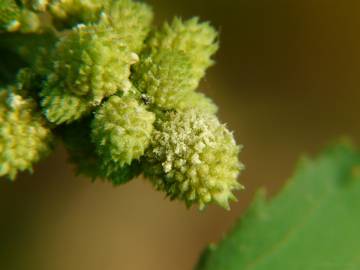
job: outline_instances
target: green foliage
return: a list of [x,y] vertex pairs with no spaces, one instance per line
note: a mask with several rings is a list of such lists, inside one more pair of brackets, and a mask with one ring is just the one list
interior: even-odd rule
[[[44,149],[51,129],[61,138],[69,152],[69,161],[75,166],[77,173],[96,179],[108,180],[116,185],[125,183],[145,171],[157,188],[163,191],[172,199],[182,200],[189,206],[195,203],[202,209],[209,203],[214,202],[228,209],[230,200],[234,199],[233,191],[240,188],[237,178],[243,167],[238,159],[240,147],[236,145],[233,136],[216,118],[217,107],[208,97],[195,91],[207,68],[214,63],[212,57],[218,47],[216,30],[208,23],[200,22],[197,18],[186,20],[176,18],[158,30],[152,25],[153,15],[152,9],[144,3],[130,0],[7,0],[0,3],[0,55],[17,56],[12,67],[8,62],[0,63],[0,82],[9,84],[17,99],[33,105],[20,107],[28,116],[22,119],[8,117],[10,111],[18,108],[9,108],[7,101],[2,102],[1,131],[8,125],[22,125],[24,130],[37,124],[36,132],[25,137],[16,133],[2,135],[2,144],[11,139],[18,146],[27,145],[29,141],[41,140],[30,153],[40,153],[28,159],[26,165],[12,165],[21,160],[20,154],[3,154],[1,161],[2,176],[15,177],[17,171],[27,169],[42,156],[40,149]],[[1,90],[1,95],[5,96],[7,91]],[[16,169],[8,169],[10,165]]]
[[264,193],[260,193],[248,212],[237,224],[231,233],[217,245],[210,246],[203,255],[196,270],[234,270],[242,269],[253,270],[272,269],[281,270],[326,269],[339,270],[360,268],[359,254],[360,250],[360,243],[357,236],[360,226],[360,154],[347,145],[340,145],[327,150],[316,160],[303,159],[294,176],[282,192],[270,201],[265,200]]

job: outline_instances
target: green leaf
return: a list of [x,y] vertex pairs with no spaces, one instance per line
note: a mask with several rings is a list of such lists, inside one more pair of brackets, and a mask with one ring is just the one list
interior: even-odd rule
[[327,150],[315,161],[306,159],[302,161],[295,175],[281,193],[268,202],[261,191],[250,209],[236,225],[232,232],[218,245],[211,246],[203,253],[196,270],[271,270],[351,270],[360,269],[360,241],[359,237],[360,223],[360,154],[347,145],[342,144]]

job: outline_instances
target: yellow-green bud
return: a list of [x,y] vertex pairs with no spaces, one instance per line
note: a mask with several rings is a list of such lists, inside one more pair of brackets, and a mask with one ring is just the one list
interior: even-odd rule
[[39,32],[41,27],[41,22],[39,16],[34,12],[26,9],[22,9],[21,12],[20,19],[19,17],[20,23],[20,31],[24,33],[28,33]]
[[22,4],[27,8],[36,11],[41,12],[45,12],[47,8],[47,6],[51,0],[21,0]]
[[91,131],[90,124],[92,120],[91,118],[86,118],[79,121],[76,121],[70,124],[59,127],[59,133],[69,154],[69,162],[73,164],[78,175],[84,175],[91,178],[94,181],[99,178],[102,180],[107,180],[111,182],[115,185],[126,183],[140,173],[140,167],[138,162],[134,162],[130,165],[125,165],[121,167],[116,163],[109,160],[105,163],[97,154],[95,151],[96,146],[90,139]]
[[172,199],[179,199],[184,201],[189,206],[195,203],[198,204],[200,209],[204,208],[208,203],[214,202],[229,210],[229,200],[236,200],[231,191],[243,188],[237,181],[237,177],[244,166],[237,160],[240,148],[236,143],[231,132],[228,131],[224,125],[220,124],[218,120],[215,116],[194,110],[190,110],[186,112],[168,112],[162,121],[156,125],[153,136],[151,145],[147,151],[144,160],[144,174],[149,177],[157,189],[164,191]]
[[[80,107],[83,108],[99,105],[103,98],[111,95],[120,90],[125,92],[130,89],[131,84],[128,78],[130,74],[130,65],[138,61],[138,56],[130,52],[119,36],[110,29],[92,26],[79,26],[61,38],[52,53],[52,67],[49,71],[43,88],[40,94],[44,99],[42,104],[47,114],[49,121],[57,123],[68,122],[78,119],[81,115],[77,110],[82,102],[86,102]],[[58,108],[59,102],[66,102],[65,106],[71,111],[62,116],[63,108]],[[74,116],[69,114],[74,112]],[[54,114],[56,117],[50,117]],[[70,107],[74,104],[73,108]]]
[[86,115],[91,111],[91,106],[85,98],[70,94],[65,93],[58,89],[54,89],[52,92],[46,95],[42,92],[43,98],[41,101],[43,108],[44,113],[46,117],[50,122],[58,124],[65,123],[70,123],[73,121],[77,120]]
[[111,96],[99,109],[96,113],[92,125],[92,137],[99,155],[104,162],[112,161],[116,165],[120,167],[131,164],[133,160],[138,159],[142,156],[150,141],[150,137],[153,130],[153,124],[155,120],[154,113],[147,111],[146,107],[138,102],[132,95],[121,96]]
[[159,50],[170,49],[183,51],[190,59],[192,65],[194,78],[198,81],[205,75],[205,70],[215,62],[210,58],[218,50],[217,31],[206,22],[200,23],[198,18],[196,17],[186,21],[176,18],[170,24],[166,23],[161,30],[155,33],[153,37],[149,41],[150,48]]
[[40,20],[38,15],[30,10],[25,8],[21,8],[17,5],[17,1],[13,0],[2,0],[0,3],[0,30],[4,30],[10,32],[20,31],[24,33],[35,32],[39,29],[41,25]]
[[0,30],[5,30],[11,32],[15,31],[19,29],[21,24],[19,20],[21,11],[17,4],[15,0],[2,0],[0,3]]
[[0,176],[8,176],[11,180],[15,178],[18,172],[26,170],[32,171],[32,165],[48,154],[50,151],[51,134],[40,114],[35,111],[36,105],[32,99],[23,97],[14,93],[12,86],[5,89],[0,89]]
[[108,2],[108,0],[52,0],[48,7],[50,13],[53,17],[56,25],[61,27],[68,26],[73,26],[79,23],[93,23],[98,21],[104,4]]
[[39,97],[37,95],[39,90],[41,86],[41,80],[33,70],[29,68],[22,68],[17,73],[13,89],[15,93],[25,98],[31,97],[31,98],[35,100]]
[[106,7],[104,12],[102,15],[102,22],[112,27],[126,43],[130,50],[134,52],[139,53],[143,45],[143,43],[147,35],[150,30],[150,26],[153,19],[153,13],[151,7],[144,3],[134,1],[130,0],[112,0],[110,4]]
[[140,91],[147,94],[151,99],[151,101],[161,108],[166,109],[172,109],[176,108],[180,99],[190,91],[192,91],[197,85],[198,81],[193,79],[191,64],[188,57],[183,52],[174,50],[164,49],[159,51],[154,51],[150,53],[143,55],[140,62],[134,66],[134,75],[131,77],[134,83]]
[[192,92],[187,93],[178,100],[176,105],[176,109],[180,111],[185,111],[189,110],[193,108],[196,108],[196,110],[202,111],[206,113],[215,114],[217,113],[218,109],[216,105],[210,98],[206,96],[202,93],[192,91]]

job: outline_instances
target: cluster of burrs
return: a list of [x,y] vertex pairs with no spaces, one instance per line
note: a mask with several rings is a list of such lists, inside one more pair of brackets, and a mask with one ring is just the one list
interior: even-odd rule
[[110,181],[114,184],[122,184],[143,173],[158,190],[164,191],[170,199],[180,199],[188,205],[197,204],[201,210],[208,204],[214,202],[228,209],[230,200],[236,200],[232,191],[243,188],[236,180],[243,166],[238,159],[240,148],[236,143],[232,133],[216,117],[217,108],[209,98],[195,91],[207,68],[213,64],[212,56],[218,48],[217,32],[207,23],[201,22],[196,18],[185,21],[177,18],[159,28],[152,26],[153,10],[146,4],[129,0],[18,0],[2,0],[0,6],[0,53],[14,55],[21,60],[11,82],[3,83],[0,90],[0,175],[14,179],[19,171],[31,170],[33,164],[51,152],[56,138],[61,138],[69,152],[69,159],[76,166],[77,173]]

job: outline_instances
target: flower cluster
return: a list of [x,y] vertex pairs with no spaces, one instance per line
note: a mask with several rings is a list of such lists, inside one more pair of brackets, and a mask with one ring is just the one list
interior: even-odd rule
[[[70,162],[75,165],[77,173],[96,179],[106,179],[116,185],[124,183],[143,173],[158,190],[164,191],[169,198],[183,200],[188,207],[196,203],[202,210],[208,203],[216,203],[228,210],[230,200],[236,200],[232,191],[243,188],[236,180],[243,167],[238,158],[241,147],[236,144],[232,133],[216,118],[217,107],[208,97],[196,91],[207,69],[214,64],[212,57],[218,48],[218,33],[208,22],[200,22],[198,18],[183,20],[178,17],[158,28],[152,25],[153,11],[146,3],[128,0],[5,0],[0,3],[0,53],[10,53],[20,59],[13,79],[8,74],[0,77],[0,83],[4,85],[0,90],[0,175],[14,179],[18,171],[32,170],[32,165],[51,151],[54,137],[60,138],[68,150]],[[0,62],[0,71],[6,69]]]
[[232,135],[218,120],[214,115],[198,111],[194,108],[186,111],[172,111],[165,113],[164,117],[158,124],[152,138],[153,142],[146,152],[146,157],[144,160],[144,172],[152,181],[157,189],[165,191],[172,198],[178,198],[184,200],[187,205],[198,203],[200,208],[213,201],[227,209],[229,208],[228,200],[234,200],[235,198],[231,191],[242,187],[236,180],[238,173],[243,167],[238,161],[237,156],[240,149],[236,144]]
[[26,98],[16,93],[15,89],[8,88],[0,88],[0,176],[6,175],[12,179],[16,177],[18,171],[28,170],[32,170],[32,164],[50,152],[50,147],[52,139],[51,133],[40,113],[35,110],[36,106],[35,102],[30,98]]

